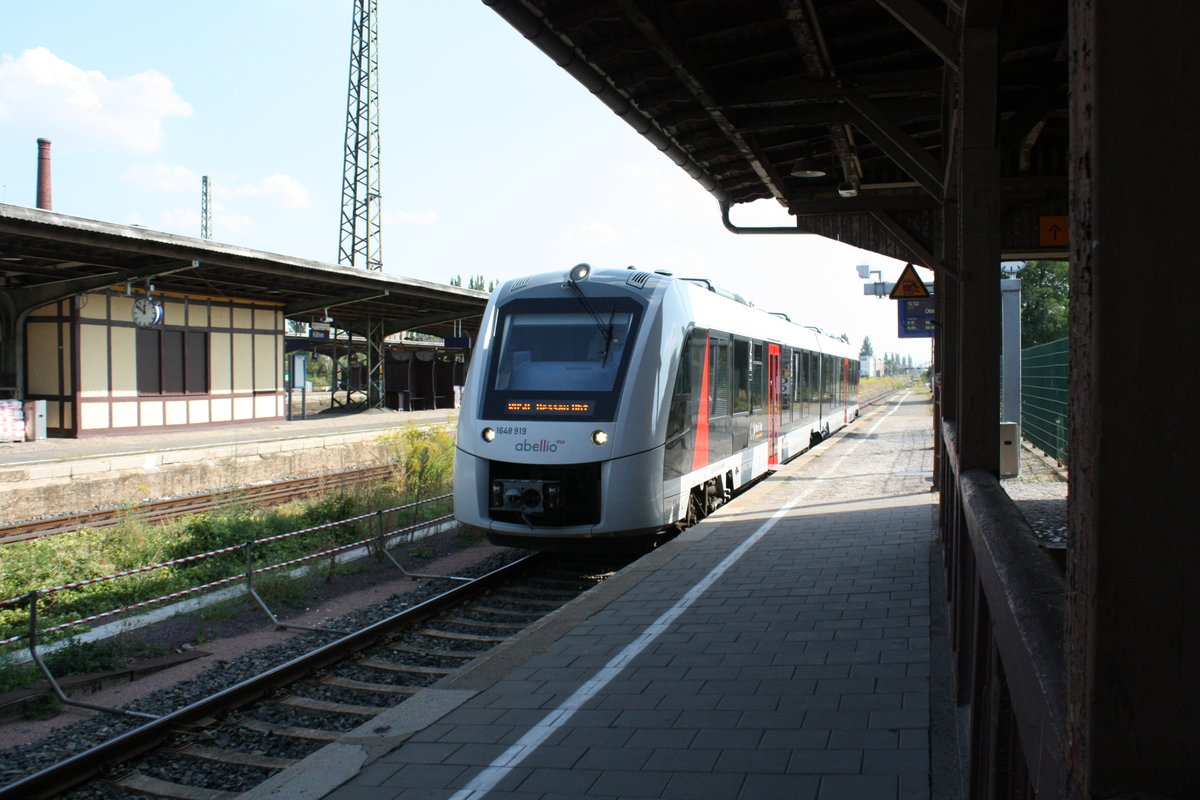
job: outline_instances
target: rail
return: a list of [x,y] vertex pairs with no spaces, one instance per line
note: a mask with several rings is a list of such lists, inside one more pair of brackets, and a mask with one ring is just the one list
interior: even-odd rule
[[1031,528],[993,475],[981,470],[959,471],[955,427],[943,422],[939,481],[943,544],[950,612],[950,636],[955,655],[957,705],[970,708],[968,797],[995,797],[996,787],[1009,787],[1002,795],[1054,800],[1065,793],[1065,666],[1063,649],[1065,616],[1065,579],[1058,567],[1036,543]]
[[113,764],[147,751],[167,740],[182,728],[232,708],[238,708],[319,669],[344,659],[347,653],[367,648],[399,627],[442,611],[468,596],[508,579],[515,573],[539,563],[542,557],[535,553],[466,583],[462,583],[405,611],[335,640],[306,654],[233,686],[120,734],[107,742],[74,755],[56,765],[0,788],[0,800],[56,796],[106,769]]

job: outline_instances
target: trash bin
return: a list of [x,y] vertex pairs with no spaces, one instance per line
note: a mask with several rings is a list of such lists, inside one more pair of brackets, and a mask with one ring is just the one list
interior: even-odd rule
[[29,400],[24,402],[24,408],[26,439],[30,441],[43,440],[47,438],[46,406],[46,400]]
[[1014,477],[1019,474],[1020,458],[1020,438],[1019,427],[1016,422],[1000,422],[1000,477]]

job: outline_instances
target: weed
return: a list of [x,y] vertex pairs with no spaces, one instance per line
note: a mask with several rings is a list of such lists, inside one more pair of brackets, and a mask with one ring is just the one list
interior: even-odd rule
[[408,550],[408,555],[417,558],[431,560],[437,555],[428,544],[420,543]]
[[51,719],[59,714],[63,706],[62,701],[50,691],[43,691],[25,700],[22,705],[22,713],[25,719],[32,720],[46,720]]
[[292,608],[303,608],[309,600],[304,581],[292,579],[286,575],[275,573],[271,573],[256,579],[255,586],[259,594],[270,608],[281,606]]
[[459,526],[454,538],[455,546],[464,547],[471,547],[480,544],[484,538],[483,532],[477,528],[465,526]]

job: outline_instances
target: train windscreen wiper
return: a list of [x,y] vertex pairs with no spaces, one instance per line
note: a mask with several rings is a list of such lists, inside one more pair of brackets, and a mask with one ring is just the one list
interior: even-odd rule
[[590,275],[591,267],[587,264],[579,264],[571,270],[568,276],[568,285],[590,316],[604,339],[604,348],[602,365],[606,362],[612,344],[613,334],[613,317],[615,313],[615,303],[607,326],[603,321],[577,283]]

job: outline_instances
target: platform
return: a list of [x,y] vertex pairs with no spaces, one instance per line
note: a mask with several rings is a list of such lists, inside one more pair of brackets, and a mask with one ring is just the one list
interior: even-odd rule
[[408,412],[376,410],[314,414],[303,420],[263,422],[216,427],[203,427],[104,435],[77,439],[54,438],[16,443],[0,443],[0,522],[96,508],[132,507],[143,501],[237,487],[376,464],[389,455],[380,441],[382,434],[410,425],[438,425],[457,421],[457,409]]
[[931,564],[940,563],[934,525],[936,508],[930,488],[931,418],[927,394],[907,394],[853,424],[684,534],[552,615],[530,631],[244,796],[362,800],[402,798],[675,798],[859,800],[954,797],[954,743],[946,641],[936,614],[931,620]]

